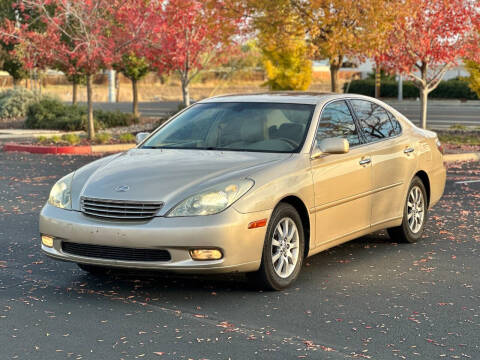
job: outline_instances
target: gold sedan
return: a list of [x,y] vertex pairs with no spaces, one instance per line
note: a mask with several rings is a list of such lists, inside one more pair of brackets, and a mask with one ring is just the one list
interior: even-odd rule
[[138,134],[138,147],[127,152],[103,158],[85,166],[59,180],[53,188],[40,216],[42,250],[53,258],[77,263],[81,268],[92,273],[98,273],[112,267],[152,269],[189,273],[243,272],[266,288],[280,290],[292,284],[298,276],[305,258],[354,238],[385,228],[394,241],[416,242],[422,237],[429,209],[442,197],[446,176],[441,145],[435,133],[417,128],[399,112],[382,102],[365,96],[305,93],[267,93],[216,97],[200,101],[172,118],[151,134]]

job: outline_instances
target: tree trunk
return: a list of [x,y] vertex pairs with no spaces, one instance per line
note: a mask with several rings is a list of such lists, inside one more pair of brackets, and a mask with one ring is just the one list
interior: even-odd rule
[[138,118],[140,114],[139,115],[138,102],[138,81],[135,79],[131,79],[132,85],[132,92],[133,96],[132,111],[134,116]]
[[18,79],[17,79],[14,77],[12,77],[13,87],[16,88],[17,88],[18,84]]
[[191,106],[190,105],[190,98],[189,85],[188,81],[182,80],[182,87],[183,103],[185,107]]
[[381,77],[380,66],[377,62],[375,72],[375,98],[379,99],[381,95],[380,89],[381,87]]
[[78,98],[78,82],[76,78],[74,77],[72,84],[72,104],[75,105],[77,104]]
[[421,89],[420,89],[421,109],[421,120],[422,128],[425,129],[426,129],[427,125],[427,106],[428,94],[427,89],[423,88]]
[[94,120],[93,115],[93,86],[92,75],[88,74],[86,78],[87,78],[87,93],[88,115],[88,139],[93,140],[95,136]]
[[331,83],[331,91],[336,93],[340,92],[339,85],[339,71],[343,63],[343,56],[339,55],[341,56],[334,57],[333,59],[330,59],[330,63]]
[[428,88],[427,77],[428,71],[428,67],[426,63],[422,63],[421,70],[420,68],[421,74],[422,82],[420,90],[421,106],[421,120],[422,128],[426,129],[427,125],[427,108],[428,92],[429,94]]

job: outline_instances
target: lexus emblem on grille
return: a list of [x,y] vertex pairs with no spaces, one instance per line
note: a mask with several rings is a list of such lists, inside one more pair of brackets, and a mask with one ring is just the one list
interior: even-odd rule
[[130,190],[130,187],[127,185],[120,185],[115,188],[115,191],[120,192],[126,192]]

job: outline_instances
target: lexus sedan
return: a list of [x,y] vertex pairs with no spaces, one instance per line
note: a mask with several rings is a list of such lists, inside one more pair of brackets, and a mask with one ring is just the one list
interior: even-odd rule
[[426,224],[428,211],[443,195],[446,177],[441,145],[435,133],[418,128],[396,110],[381,101],[360,95],[308,93],[266,93],[215,97],[198,102],[175,116],[150,134],[137,134],[138,146],[126,152],[99,159],[65,176],[54,185],[40,216],[41,249],[52,258],[76,263],[84,270],[98,275],[111,267],[160,270],[189,273],[245,272],[249,278],[265,288],[279,290],[291,285],[298,276],[305,258],[360,236],[385,228],[393,240],[413,243],[421,238]]

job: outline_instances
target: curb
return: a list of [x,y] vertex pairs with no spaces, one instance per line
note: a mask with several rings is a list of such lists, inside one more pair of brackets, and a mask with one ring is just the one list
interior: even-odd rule
[[449,154],[443,155],[444,162],[448,162],[467,161],[480,161],[480,153],[461,153],[457,154]]
[[3,144],[3,151],[10,152],[24,152],[40,154],[55,154],[78,155],[89,155],[103,153],[114,153],[128,150],[136,146],[135,144],[125,144],[103,145],[74,146],[45,146],[27,145],[11,143]]
[[113,145],[92,145],[91,148],[92,154],[102,153],[113,152],[121,152],[126,151],[135,147],[137,145],[135,144],[115,144]]

